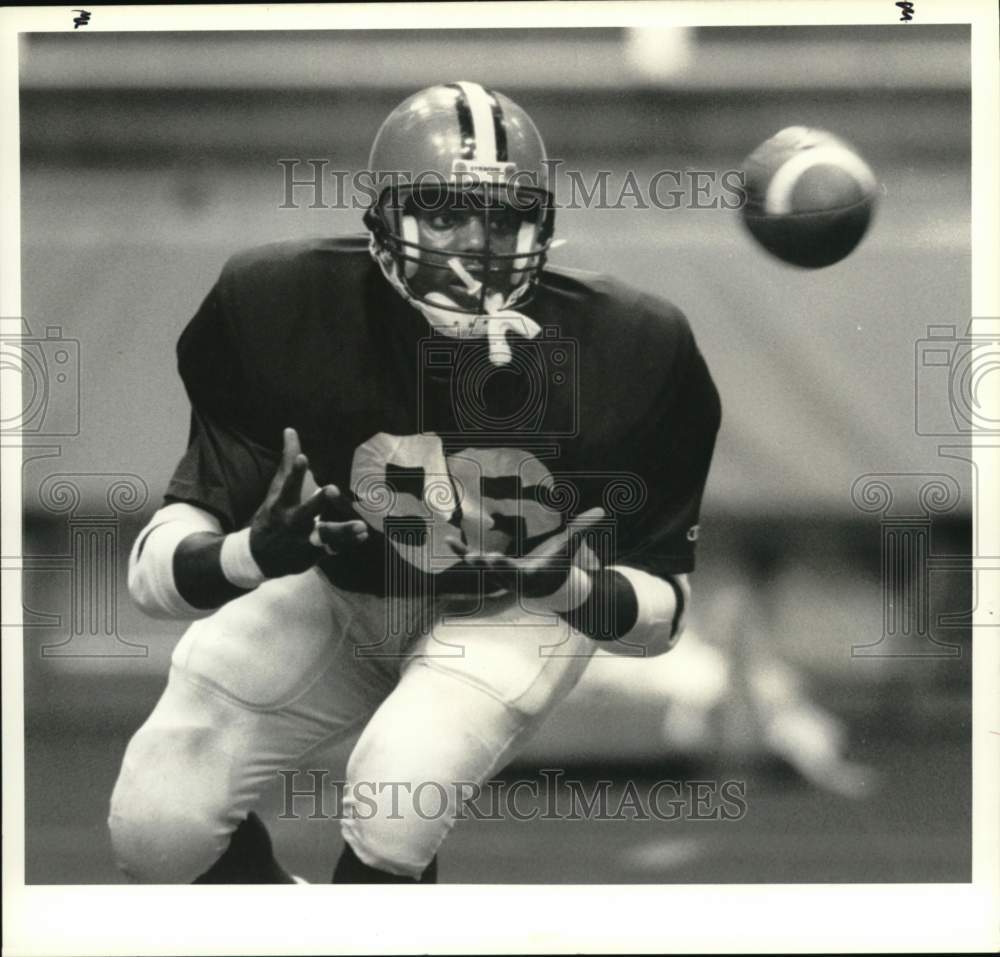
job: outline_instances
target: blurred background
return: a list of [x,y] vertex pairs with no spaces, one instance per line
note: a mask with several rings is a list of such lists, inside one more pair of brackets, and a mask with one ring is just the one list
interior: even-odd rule
[[[288,203],[287,160],[299,181],[313,177],[310,159],[330,170],[361,170],[380,120],[407,94],[432,83],[468,78],[502,90],[530,111],[554,156],[589,182],[606,170],[612,207],[631,174],[643,185],[660,169],[711,173],[733,170],[757,144],[789,124],[827,128],[855,145],[877,173],[881,194],[873,228],[853,256],[823,271],[801,271],[770,258],[748,236],[732,208],[640,208],[627,192],[616,209],[559,209],[554,262],[604,271],[674,301],[689,317],[723,398],[723,425],[703,508],[691,628],[676,650],[653,662],[601,657],[507,775],[533,776],[545,767],[647,788],[658,779],[745,782],[747,814],[739,821],[461,822],[442,855],[441,879],[462,882],[964,881],[970,879],[970,606],[971,493],[969,456],[960,449],[970,418],[947,392],[970,317],[969,28],[910,25],[905,31],[878,27],[209,33],[30,34],[21,47],[22,317],[3,319],[4,374],[22,377],[24,408],[3,413],[4,439],[23,433],[27,880],[36,883],[116,882],[103,819],[125,742],[156,702],[181,626],[148,620],[131,607],[124,585],[128,546],[156,506],[186,441],[189,409],[173,363],[175,340],[233,251],[265,241],[361,231],[360,209],[336,209],[336,182],[327,174],[323,196],[298,187]],[[336,826],[301,819],[273,823],[280,855],[304,877],[325,881],[339,849]],[[566,178],[557,182],[557,202],[568,203]]]

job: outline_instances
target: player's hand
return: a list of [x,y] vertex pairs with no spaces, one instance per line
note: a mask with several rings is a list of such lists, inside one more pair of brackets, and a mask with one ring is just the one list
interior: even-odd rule
[[[317,489],[302,502],[303,485],[309,468],[308,459],[301,451],[296,429],[284,429],[284,444],[281,463],[272,481],[265,500],[252,518],[250,529],[250,550],[262,572],[270,578],[303,572],[311,567],[327,552],[344,550],[364,542],[368,535],[366,524],[356,517],[335,485],[326,485]],[[324,520],[329,515],[336,517],[336,521]]]
[[588,510],[569,522],[566,528],[551,536],[525,556],[516,558],[493,552],[472,552],[464,542],[455,537],[446,539],[453,552],[461,558],[466,565],[484,572],[484,591],[488,593],[503,588],[524,598],[544,598],[557,592],[567,581],[582,534],[605,516],[604,509],[597,507]]

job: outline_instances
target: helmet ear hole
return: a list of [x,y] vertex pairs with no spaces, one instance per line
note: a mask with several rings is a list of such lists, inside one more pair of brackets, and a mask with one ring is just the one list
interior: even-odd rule
[[363,217],[363,223],[368,230],[373,233],[385,233],[385,227],[374,205],[365,210]]

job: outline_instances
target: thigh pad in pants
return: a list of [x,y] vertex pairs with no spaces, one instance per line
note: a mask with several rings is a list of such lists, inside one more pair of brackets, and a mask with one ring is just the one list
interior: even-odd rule
[[510,708],[529,716],[541,714],[548,710],[551,699],[558,700],[576,683],[596,649],[594,642],[573,629],[560,617],[528,613],[510,599],[499,599],[472,614],[464,614],[460,604],[452,602],[430,634],[417,641],[412,647],[408,667],[426,666],[441,671],[478,688]]
[[277,710],[297,699],[323,674],[355,617],[349,603],[329,586],[316,570],[266,581],[252,592],[228,603],[209,617],[191,625],[175,649],[171,663],[185,675],[249,709]]

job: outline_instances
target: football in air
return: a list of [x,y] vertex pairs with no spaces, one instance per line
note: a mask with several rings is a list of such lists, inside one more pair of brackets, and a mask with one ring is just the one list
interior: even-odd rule
[[806,268],[818,268],[831,265],[845,258],[855,249],[867,231],[876,205],[877,181],[871,169],[850,145],[827,131],[794,125],[782,130],[765,141],[746,158],[743,165],[746,199],[742,209],[743,220],[753,237],[769,252],[787,263]]

